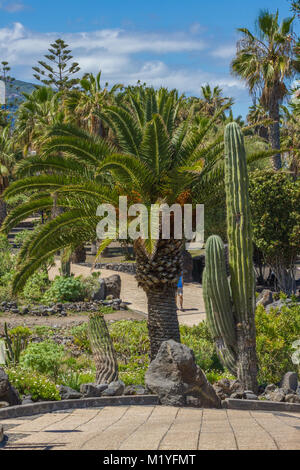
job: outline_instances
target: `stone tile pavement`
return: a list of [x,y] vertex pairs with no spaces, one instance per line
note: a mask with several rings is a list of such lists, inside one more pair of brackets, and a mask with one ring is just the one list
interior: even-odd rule
[[[182,312],[178,310],[179,323],[191,326],[199,324],[199,322],[205,319],[205,310],[202,292],[202,286],[198,283],[190,283],[184,285],[184,311]],[[145,314],[147,313],[147,298],[142,288],[138,288],[138,286],[134,276],[126,273],[116,272],[110,270],[100,269],[102,278],[108,277],[114,274],[119,274],[121,278],[121,297],[124,302],[128,302],[130,308]],[[72,264],[71,268],[71,272],[77,276],[81,275],[84,277],[90,276],[92,270],[88,267],[76,264]],[[59,272],[59,268],[58,264],[49,271],[49,276],[52,280]]]
[[195,450],[300,450],[300,413],[204,409],[200,409],[154,406],[116,406],[112,407],[81,409],[52,413],[32,417],[3,420],[4,432],[9,437],[2,450]]

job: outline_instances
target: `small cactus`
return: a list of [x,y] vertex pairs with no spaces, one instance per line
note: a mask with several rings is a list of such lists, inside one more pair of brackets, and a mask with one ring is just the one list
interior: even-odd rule
[[118,365],[116,357],[116,353],[105,321],[103,314],[99,313],[90,314],[88,326],[88,334],[92,351],[96,365],[96,380],[98,384],[109,383],[118,379]]

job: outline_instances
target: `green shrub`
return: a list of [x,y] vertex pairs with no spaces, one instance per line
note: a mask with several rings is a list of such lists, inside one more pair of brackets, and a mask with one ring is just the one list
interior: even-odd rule
[[277,383],[281,380],[283,375],[288,371],[293,371],[297,372],[297,365],[293,364],[292,359],[292,355],[294,351],[292,346],[293,342],[299,339],[300,333],[300,304],[295,304],[291,306],[283,306],[280,312],[276,309],[271,309],[268,314],[262,306],[258,306],[256,313],[257,347],[257,353],[259,365],[259,383]]
[[99,283],[100,271],[96,272],[93,272],[92,275],[82,279],[82,283],[84,288],[84,297],[90,299],[92,295],[99,287]]
[[36,302],[40,301],[46,290],[50,284],[47,271],[45,268],[41,270],[32,274],[25,284],[23,291],[22,296],[26,301],[31,302]]
[[47,338],[52,336],[55,334],[54,329],[48,326],[44,325],[38,325],[34,327],[34,333],[38,336],[42,338]]
[[126,386],[129,385],[144,385],[145,375],[149,365],[149,361],[146,359],[144,363],[141,365],[133,365],[136,363],[131,363],[126,365],[120,364],[119,367],[119,378],[124,382]]
[[148,355],[150,348],[150,346],[146,321],[132,321],[124,320],[113,323],[109,327],[110,334],[114,344],[115,349],[117,353],[118,359],[126,363],[130,361],[134,357]]
[[4,286],[5,282],[6,281],[1,278],[14,268],[14,259],[15,258],[12,252],[12,248],[6,236],[2,234],[0,234],[0,284]]
[[217,370],[209,370],[205,372],[206,374],[207,380],[212,384],[213,384],[224,378],[226,378],[230,380],[235,380],[236,378],[227,371],[221,372]]
[[39,400],[52,401],[56,401],[60,400],[59,392],[55,384],[47,377],[31,370],[25,370],[22,368],[18,367],[16,368],[7,368],[6,372],[12,385],[18,390],[21,395],[31,395],[34,402],[35,401]]
[[29,368],[37,371],[43,374],[47,374],[54,378],[58,376],[64,354],[64,350],[63,346],[57,344],[51,341],[47,340],[40,343],[31,343],[27,348],[21,355],[20,364],[25,368]]
[[88,323],[83,323],[83,324],[76,326],[71,329],[71,334],[73,335],[74,339],[74,344],[84,351],[91,354],[91,349],[89,340],[88,335]]
[[96,379],[96,373],[91,371],[89,372],[68,371],[59,375],[59,383],[62,385],[67,386],[73,389],[73,390],[80,391],[80,386],[85,383],[94,383]]
[[263,254],[265,262],[272,268],[279,282],[279,288],[289,295],[292,293],[292,289],[293,279],[290,267],[294,265],[296,257],[300,250],[300,239],[299,235],[300,227],[300,215],[299,211],[300,203],[300,180],[294,180],[289,173],[283,171],[263,170],[257,170],[250,174],[250,181],[249,190],[251,214],[253,230],[253,241]]
[[193,350],[195,355],[195,359],[198,366],[205,371],[214,370],[223,371],[224,369],[217,355],[213,340],[209,332],[206,322],[201,322],[198,326],[189,327],[184,325],[180,327],[181,338],[181,342]]
[[65,301],[74,302],[79,301],[84,299],[84,295],[85,291],[82,281],[78,278],[70,277],[57,276],[53,282],[47,292],[43,295],[42,301],[46,303],[55,302],[61,302]]

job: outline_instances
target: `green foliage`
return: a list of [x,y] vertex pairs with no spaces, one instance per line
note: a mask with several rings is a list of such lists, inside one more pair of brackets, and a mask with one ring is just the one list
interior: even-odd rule
[[223,372],[221,372],[218,370],[209,370],[205,372],[207,379],[211,384],[213,384],[224,378],[226,378],[230,380],[234,380],[237,378],[231,374],[227,371]]
[[74,339],[74,344],[80,348],[84,351],[90,354],[91,354],[91,349],[89,340],[88,335],[88,325],[87,323],[83,323],[83,324],[76,326],[71,329],[71,334],[73,335]]
[[137,356],[147,356],[150,349],[148,333],[146,322],[142,321],[130,321],[124,320],[111,324],[109,327],[111,337],[113,341],[118,358],[120,360],[126,364],[128,362],[132,360]]
[[100,272],[93,272],[92,275],[82,279],[81,278],[84,289],[84,295],[87,299],[91,299],[92,294],[99,288],[99,282]]
[[79,82],[79,80],[71,77],[80,70],[78,63],[68,63],[73,58],[71,54],[71,50],[68,49],[69,47],[62,39],[58,38],[55,42],[51,44],[48,50],[50,52],[44,56],[47,61],[43,60],[38,61],[39,66],[33,67],[35,79],[49,86],[54,86],[60,91],[71,89],[75,85]]
[[300,215],[299,211],[300,203],[300,180],[293,180],[289,174],[283,171],[275,172],[270,170],[266,171],[258,171],[253,172],[250,176],[250,201],[252,217],[253,235],[254,242],[264,255],[266,262],[272,267],[280,265],[288,269],[293,263],[296,256],[300,249]]
[[61,365],[62,360],[64,355],[64,350],[63,346],[57,344],[51,341],[47,340],[39,343],[31,343],[27,348],[21,355],[20,364],[25,368],[29,368],[43,374],[47,374],[54,378],[57,378]]
[[80,386],[85,383],[94,383],[96,379],[96,377],[95,372],[86,372],[72,371],[73,370],[60,374],[59,381],[60,384],[72,388],[73,390],[80,391]]
[[206,322],[201,322],[199,325],[191,327],[184,326],[184,325],[180,327],[181,340],[183,344],[184,344],[193,350],[195,355],[196,362],[204,371],[213,370],[219,371],[223,371],[224,369],[216,352],[212,337],[210,333]]
[[44,295],[42,301],[46,303],[55,302],[60,302],[67,301],[72,302],[79,301],[84,299],[84,292],[85,292],[83,284],[81,280],[77,278],[71,277],[66,277],[56,276],[56,277],[50,287]]
[[31,395],[34,402],[35,401],[39,400],[52,401],[56,401],[60,400],[59,392],[55,384],[46,376],[34,371],[30,370],[26,370],[20,367],[16,367],[12,368],[7,368],[6,372],[12,385],[16,388],[21,395]]
[[292,343],[299,339],[300,325],[300,303],[290,306],[286,305],[281,308],[280,312],[276,309],[271,309],[268,314],[262,306],[258,306],[256,313],[256,326],[257,336],[256,340],[257,346],[257,352],[259,364],[259,382],[264,383],[279,383],[286,371],[293,371],[297,372],[297,365],[292,363],[292,355],[294,351],[292,347]]
[[48,326],[44,325],[38,325],[34,327],[34,333],[38,336],[43,338],[46,337],[52,336],[56,333],[54,333],[54,329]]
[[6,284],[6,279],[2,277],[4,276],[10,271],[11,271],[14,265],[14,257],[12,253],[12,249],[10,244],[9,243],[7,238],[4,234],[0,234],[0,284],[1,286]]
[[27,230],[23,230],[19,232],[18,232],[15,236],[14,240],[16,244],[22,246],[26,240],[30,237],[31,232]]
[[15,364],[15,365],[19,363],[21,354],[26,348],[28,344],[30,337],[32,333],[30,329],[26,327],[20,326],[10,330],[9,331],[7,327],[7,323],[4,324],[5,341],[7,356],[7,364],[11,363]]
[[47,289],[50,284],[47,269],[43,269],[34,273],[27,281],[25,285],[23,290],[22,297],[29,302],[36,302],[40,301]]

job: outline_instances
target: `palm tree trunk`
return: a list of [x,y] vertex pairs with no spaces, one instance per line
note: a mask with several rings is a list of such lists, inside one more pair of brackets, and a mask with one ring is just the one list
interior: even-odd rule
[[[270,124],[269,129],[269,139],[272,149],[280,149],[280,137],[279,114],[279,104],[278,100],[274,99],[270,106],[269,113],[270,117],[274,123]],[[282,166],[282,162],[280,153],[279,153],[271,157],[272,166],[275,171],[279,170]]]
[[171,339],[177,342],[180,342],[180,336],[178,319],[177,315],[176,294],[176,286],[163,286],[166,288],[156,289],[157,290],[147,292],[148,306],[148,328],[150,340],[150,359],[153,360],[156,356],[162,342]]
[[7,205],[5,201],[1,198],[0,201],[0,227],[1,227],[7,215]]
[[176,295],[177,283],[183,267],[182,252],[182,240],[168,239],[170,240],[159,240],[153,256],[148,255],[140,241],[136,241],[134,244],[137,265],[136,276],[139,286],[143,288],[146,293],[148,301],[148,325],[150,344],[150,359],[153,360],[156,356],[162,342],[171,339],[180,343],[180,336],[178,319],[177,314]]

